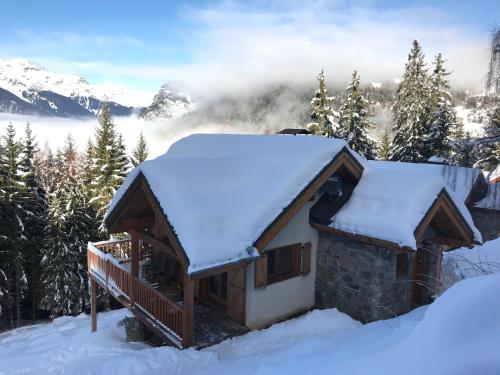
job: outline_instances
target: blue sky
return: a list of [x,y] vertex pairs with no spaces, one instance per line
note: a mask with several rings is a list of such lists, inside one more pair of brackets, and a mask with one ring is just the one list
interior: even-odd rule
[[440,51],[448,56],[451,69],[455,71],[457,83],[468,85],[481,79],[480,73],[470,75],[471,71],[479,70],[485,61],[489,28],[500,22],[500,3],[496,1],[353,1],[318,1],[307,4],[300,1],[217,2],[213,1],[195,1],[182,3],[178,1],[70,1],[56,0],[50,1],[3,1],[0,14],[0,58],[23,57],[58,71],[81,74],[92,82],[119,84],[139,89],[155,91],[162,82],[171,81],[207,93],[225,86],[228,90],[243,89],[251,85],[290,79],[304,81],[322,67],[340,84],[353,68],[359,69],[366,79],[375,80],[391,79],[399,75],[412,39],[418,37],[429,57]]

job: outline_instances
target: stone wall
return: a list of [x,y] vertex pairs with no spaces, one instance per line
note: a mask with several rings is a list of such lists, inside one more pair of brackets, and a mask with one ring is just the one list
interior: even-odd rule
[[334,235],[330,233],[320,232],[317,253],[316,296],[316,305],[321,308],[327,308],[336,307],[354,318],[363,322],[368,322],[392,317],[409,311],[411,307],[411,272],[414,253],[407,253],[403,258],[402,276],[396,277],[397,251],[378,246],[366,244],[358,241]]
[[480,231],[484,241],[488,241],[500,237],[500,211],[496,210],[492,210],[477,208],[471,208],[471,212],[474,223],[478,229]]

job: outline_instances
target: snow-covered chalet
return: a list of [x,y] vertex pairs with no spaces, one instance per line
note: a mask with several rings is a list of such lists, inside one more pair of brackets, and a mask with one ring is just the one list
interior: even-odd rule
[[231,336],[266,326],[316,307],[335,307],[364,322],[392,317],[429,302],[438,291],[442,252],[482,242],[482,236],[468,208],[485,197],[486,180],[478,170],[443,165],[369,161],[350,149],[344,140],[305,135],[205,135],[197,134],[178,140],[164,155],[142,163],[130,173],[112,200],[104,221],[110,234],[129,232],[130,239],[89,243],[88,260],[92,301],[92,330],[96,329],[96,286],[103,287],[164,341],[182,347],[204,347]]

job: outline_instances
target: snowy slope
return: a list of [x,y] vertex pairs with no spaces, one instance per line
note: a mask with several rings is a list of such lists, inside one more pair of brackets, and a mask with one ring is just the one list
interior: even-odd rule
[[152,348],[140,343],[125,343],[123,328],[116,325],[127,313],[125,309],[98,314],[98,331],[90,334],[88,316],[58,318],[51,324],[23,328],[0,334],[0,375],[31,374],[110,374],[130,375],[135,374],[287,374],[360,374],[367,375],[418,374],[441,375],[500,374],[500,358],[498,354],[500,301],[496,296],[500,287],[500,274],[464,280],[451,288],[428,307],[420,308],[398,318],[362,325],[334,309],[310,312],[304,316],[235,338],[201,351],[176,349],[165,347]]
[[149,105],[153,97],[152,93],[128,89],[107,84],[105,85],[92,85],[82,77],[76,75],[56,73],[31,63],[23,59],[16,59],[6,60],[0,59],[0,87],[22,98],[23,96],[23,91],[29,90],[34,91],[50,91],[63,96],[70,97],[92,97],[101,100],[106,99],[118,103],[124,106],[137,107],[141,107]]

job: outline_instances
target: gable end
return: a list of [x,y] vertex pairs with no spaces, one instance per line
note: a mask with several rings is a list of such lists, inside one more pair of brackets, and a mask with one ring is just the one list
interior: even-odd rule
[[265,247],[293,217],[314,195],[327,180],[329,177],[342,167],[344,167],[351,172],[354,177],[358,180],[360,179],[364,168],[359,162],[351,153],[348,148],[344,146],[341,150],[318,174],[293,200],[273,221],[261,234],[258,239],[254,242],[253,246],[261,253]]

